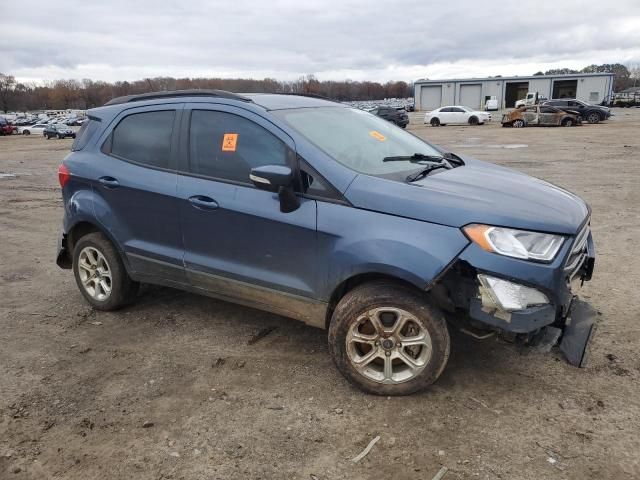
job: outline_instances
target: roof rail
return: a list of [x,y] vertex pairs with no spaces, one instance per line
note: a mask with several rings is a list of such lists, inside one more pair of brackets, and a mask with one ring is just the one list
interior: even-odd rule
[[139,101],[168,98],[183,97],[208,96],[237,100],[247,102],[253,102],[250,98],[223,90],[207,89],[191,89],[187,90],[160,91],[117,97],[110,100],[105,105],[113,105]]

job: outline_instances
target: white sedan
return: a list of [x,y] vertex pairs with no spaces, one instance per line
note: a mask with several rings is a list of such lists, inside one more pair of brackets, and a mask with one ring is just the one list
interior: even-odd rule
[[480,111],[476,111],[464,106],[446,106],[426,113],[424,121],[425,124],[430,124],[433,126],[437,126],[449,124],[466,124],[475,125],[487,123],[491,120],[491,113]]
[[32,125],[19,128],[18,133],[25,135],[36,134],[42,134],[44,133],[44,129],[48,126],[46,123],[37,123],[39,124]]

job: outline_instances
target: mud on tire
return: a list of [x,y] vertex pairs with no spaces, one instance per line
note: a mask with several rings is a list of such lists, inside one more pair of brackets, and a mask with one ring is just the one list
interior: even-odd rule
[[[330,353],[340,373],[357,387],[369,393],[380,395],[407,395],[422,390],[436,381],[446,366],[450,352],[450,337],[445,319],[441,311],[429,303],[423,294],[411,287],[390,281],[375,281],[355,288],[342,298],[333,313],[328,336]],[[392,377],[387,376],[387,362],[391,360]],[[379,335],[376,330],[375,323],[383,328],[383,334]],[[418,345],[418,339],[424,336],[424,341]],[[390,333],[401,326],[405,329]],[[359,343],[362,337],[369,343]]]
[[[139,284],[131,280],[127,273],[119,253],[113,245],[102,233],[94,232],[81,237],[73,247],[73,271],[76,282],[80,291],[84,297],[95,309],[107,311],[115,310],[133,302],[138,292]],[[94,276],[96,271],[101,271],[104,277],[105,285],[111,288],[107,296],[101,287],[95,287],[96,282],[90,279],[87,283],[87,278]],[[108,270],[108,278],[103,274]],[[86,257],[89,251],[92,258]],[[85,265],[92,268],[88,269],[81,265]],[[100,293],[92,295],[91,291]],[[94,257],[96,259],[94,268],[93,263]]]

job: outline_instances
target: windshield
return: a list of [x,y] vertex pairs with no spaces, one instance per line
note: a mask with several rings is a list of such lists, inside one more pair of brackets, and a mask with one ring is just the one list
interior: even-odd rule
[[457,108],[460,108],[467,112],[473,112],[473,110],[467,107],[463,106]]
[[273,113],[338,162],[360,173],[383,176],[409,172],[424,168],[414,162],[383,162],[386,157],[411,157],[418,153],[427,156],[443,156],[440,152],[427,143],[415,136],[378,117],[357,109],[336,107],[319,107],[274,111]]

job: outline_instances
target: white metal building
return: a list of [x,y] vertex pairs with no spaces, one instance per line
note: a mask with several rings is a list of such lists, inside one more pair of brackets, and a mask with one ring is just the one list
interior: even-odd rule
[[567,98],[575,98],[592,103],[600,103],[613,94],[614,73],[583,74],[503,77],[440,80],[419,80],[414,83],[415,110],[430,110],[449,105],[462,105],[477,109],[483,109],[487,99],[492,96],[497,96],[499,108],[513,108],[516,100],[524,98],[527,92],[536,91],[550,99]]

